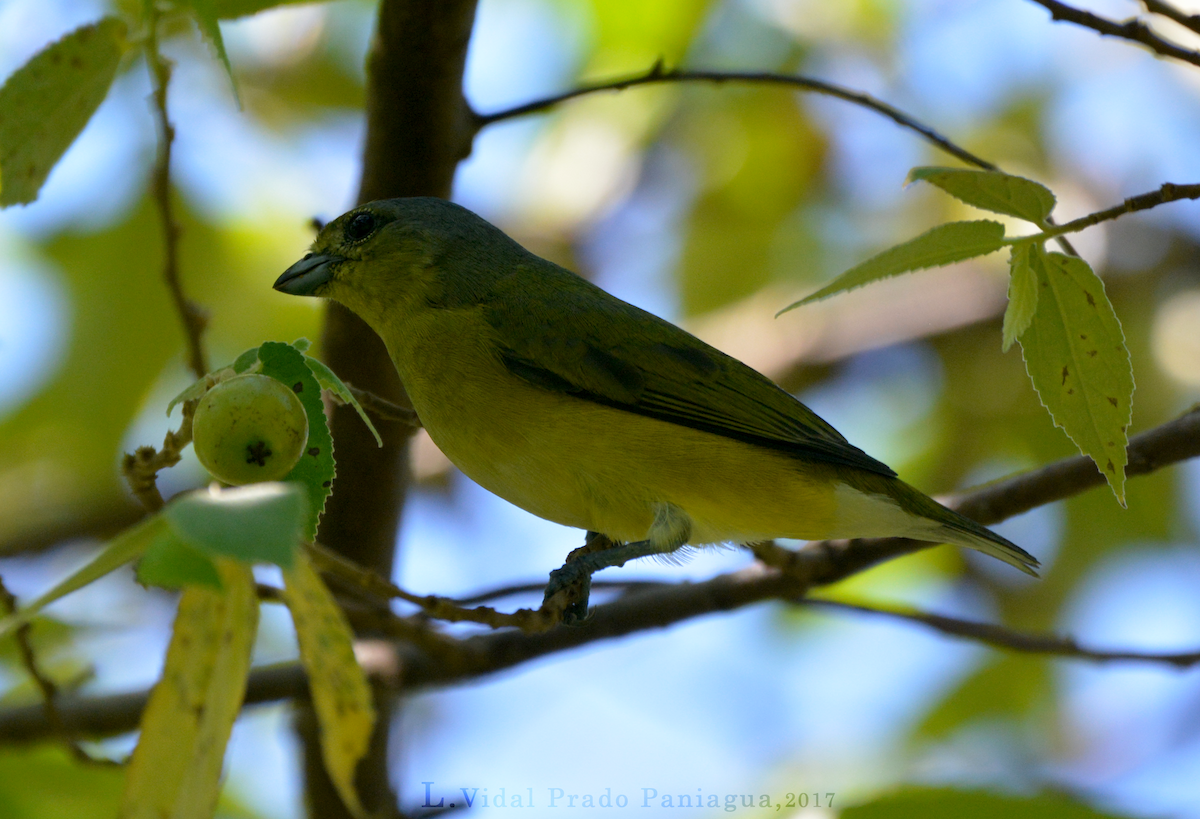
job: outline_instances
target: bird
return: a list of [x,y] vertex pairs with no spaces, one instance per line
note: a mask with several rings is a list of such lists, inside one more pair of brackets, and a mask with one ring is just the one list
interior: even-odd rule
[[892,469],[858,448],[803,403],[757,371],[669,322],[619,299],[582,277],[529,251],[479,215],[441,198],[413,197],[374,201],[355,208],[323,226],[307,254],[279,276],[273,287],[283,293],[332,299],[358,315],[381,337],[422,426],[448,459],[480,486],[537,516],[608,537],[614,547],[584,556],[548,587],[547,594],[575,581],[587,586],[593,571],[647,555],[668,555],[688,546],[755,543],[778,538],[813,540],[896,536],[973,548],[1035,577],[1038,560],[1024,549],[903,482]]

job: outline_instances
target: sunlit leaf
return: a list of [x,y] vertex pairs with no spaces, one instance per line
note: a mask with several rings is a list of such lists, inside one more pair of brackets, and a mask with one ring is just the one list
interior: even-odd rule
[[128,771],[119,819],[209,819],[216,804],[225,748],[243,699],[257,625],[258,605],[251,567],[234,560],[221,559],[217,562],[224,591],[192,585],[183,592],[161,679],[154,688],[142,716],[141,735]]
[[954,262],[989,254],[1001,248],[1004,243],[1004,227],[1000,223],[987,220],[943,224],[909,241],[891,248],[843,273],[827,286],[779,311],[779,315],[790,310],[878,280],[921,269],[946,265]]
[[1083,259],[1033,248],[1029,258],[1038,283],[1039,294],[1032,322],[1020,339],[1027,369],[1044,406],[1048,409],[1054,421],[1086,455],[1092,458],[1108,481],[1119,502],[1124,503],[1127,432],[1130,422],[1134,383],[1130,359],[1121,325],[1106,295],[1103,284]]
[[998,171],[993,171],[936,167],[919,167],[910,172],[909,181],[925,181],[942,189],[964,202],[979,208],[1017,217],[1039,225],[1049,216],[1056,203],[1055,196],[1049,189],[1037,182]]
[[34,200],[51,170],[86,125],[107,94],[127,46],[125,24],[115,17],[106,17],[96,23],[80,27],[44,49],[8,77],[0,91],[0,206],[27,203]]
[[172,589],[179,589],[189,585],[201,585],[220,590],[222,586],[216,566],[208,555],[182,541],[168,526],[151,545],[138,563],[136,574],[138,583]]
[[302,661],[307,671],[313,704],[319,721],[322,753],[327,771],[348,809],[356,816],[365,816],[354,785],[355,768],[367,750],[375,719],[371,689],[354,655],[351,629],[341,609],[334,600],[304,553],[299,553],[294,568],[284,572],[285,599],[295,623]]
[[1002,331],[1002,348],[1006,353],[1015,341],[1021,337],[1031,322],[1036,308],[1038,291],[1037,278],[1030,265],[1029,257],[1032,247],[1028,243],[1011,247],[1010,266],[1010,281],[1008,291],[1008,305],[1004,315]]
[[160,535],[167,524],[162,517],[157,515],[148,518],[119,534],[91,561],[14,614],[0,620],[0,639],[30,619],[48,605],[110,573],[143,554]]
[[267,561],[286,568],[292,565],[307,514],[306,494],[301,486],[290,481],[258,483],[227,489],[198,490],[174,499],[162,512],[174,532],[183,542],[205,554],[230,556],[243,561]]
[[303,457],[285,478],[299,483],[305,487],[309,501],[303,531],[304,539],[315,541],[318,523],[335,476],[335,464],[333,456],[333,444],[320,394],[320,388],[303,354],[288,344],[277,342],[266,342],[259,348],[258,357],[262,365],[263,374],[276,378],[294,390],[308,414],[309,436]]

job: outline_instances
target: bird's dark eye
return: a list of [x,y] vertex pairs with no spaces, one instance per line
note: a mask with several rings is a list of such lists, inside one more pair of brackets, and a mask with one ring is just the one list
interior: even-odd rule
[[355,215],[348,221],[344,229],[344,234],[346,238],[352,241],[359,241],[368,237],[376,229],[376,219],[370,212],[363,212]]

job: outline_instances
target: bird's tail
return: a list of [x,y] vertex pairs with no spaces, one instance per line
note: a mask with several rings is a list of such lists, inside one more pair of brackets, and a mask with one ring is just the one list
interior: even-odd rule
[[889,486],[888,494],[904,508],[912,512],[917,512],[923,520],[920,534],[912,533],[912,537],[937,542],[943,542],[975,549],[1005,562],[1027,574],[1036,577],[1039,562],[1034,556],[1015,544],[973,520],[938,503],[931,498],[899,480],[893,480]]
[[975,549],[1001,560],[1034,577],[1038,576],[1039,561],[1032,555],[1012,542],[970,519],[943,507],[952,519],[939,521],[938,537],[945,542]]

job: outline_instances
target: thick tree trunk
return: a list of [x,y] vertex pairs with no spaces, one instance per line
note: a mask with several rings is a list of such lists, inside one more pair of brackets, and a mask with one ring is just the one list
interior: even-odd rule
[[[463,70],[475,12],[475,0],[381,0],[377,29],[367,63],[367,124],[359,202],[403,196],[449,196],[457,162],[469,153],[472,134],[470,112],[462,93]],[[332,411],[332,428],[339,470],[321,527],[322,543],[389,578],[394,563],[396,535],[407,487],[407,426],[377,423],[385,443],[381,449],[353,411],[341,406]],[[345,380],[398,403],[408,403],[382,342],[361,320],[337,304],[328,303],[322,346],[324,360]],[[377,697],[379,721],[370,752],[359,768],[360,793],[366,809],[390,816],[397,808],[388,782],[387,733],[396,702],[383,694]],[[306,799],[311,816],[323,819],[350,817],[326,776],[321,762],[315,721],[309,707],[300,702],[296,722],[305,750]]]

